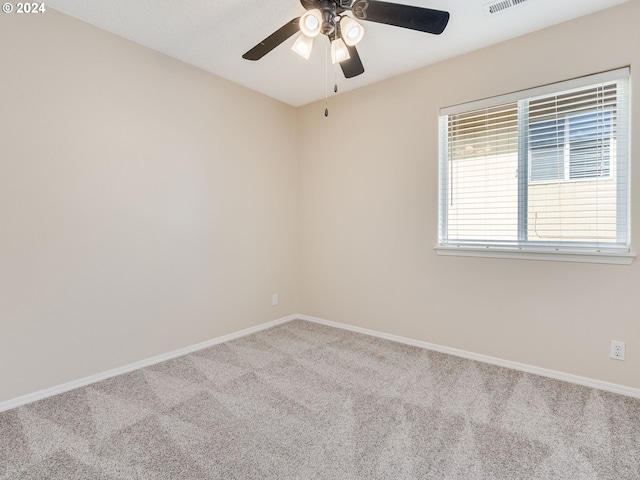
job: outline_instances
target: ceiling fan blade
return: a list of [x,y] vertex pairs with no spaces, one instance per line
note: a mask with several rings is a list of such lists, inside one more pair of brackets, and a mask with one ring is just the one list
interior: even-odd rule
[[449,12],[444,11],[387,2],[372,0],[356,0],[351,9],[354,16],[358,19],[380,23],[419,31],[438,35],[442,33],[446,27],[450,16]]
[[260,59],[300,30],[299,23],[300,17],[297,17],[286,24],[245,53],[242,58],[249,60],[255,61]]
[[349,52],[350,58],[339,63],[345,78],[352,78],[361,74],[364,73],[364,68],[358,53],[355,46],[346,46]]

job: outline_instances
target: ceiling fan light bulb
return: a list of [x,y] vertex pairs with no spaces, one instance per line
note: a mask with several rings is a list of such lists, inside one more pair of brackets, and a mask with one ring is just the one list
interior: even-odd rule
[[353,46],[359,43],[362,39],[364,35],[364,27],[355,20],[347,16],[343,16],[340,21],[340,28],[343,39],[346,44],[350,46]]
[[320,10],[316,9],[308,10],[308,11],[300,17],[299,25],[302,33],[308,37],[313,37],[317,36],[320,32],[323,19]]
[[313,42],[313,38],[307,36],[303,34],[300,34],[292,46],[292,50],[307,60],[309,58],[312,48]]
[[305,26],[308,30],[313,31],[317,29],[319,25],[319,23],[317,19],[312,15],[309,15],[305,17]]
[[350,58],[350,55],[346,45],[342,39],[338,38],[331,42],[331,56],[333,64],[341,62]]

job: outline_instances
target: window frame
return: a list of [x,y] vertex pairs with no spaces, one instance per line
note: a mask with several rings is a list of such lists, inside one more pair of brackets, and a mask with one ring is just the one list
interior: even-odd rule
[[[621,98],[626,102],[623,106],[626,125],[617,135],[618,149],[616,159],[618,168],[625,175],[616,175],[617,188],[617,223],[624,218],[624,225],[616,231],[618,242],[610,246],[605,242],[562,242],[538,242],[527,240],[527,204],[529,184],[592,181],[595,177],[530,183],[528,148],[527,142],[518,142],[518,171],[527,171],[526,175],[518,175],[519,200],[518,205],[518,241],[513,244],[489,240],[481,242],[462,242],[450,241],[446,238],[447,224],[447,206],[449,191],[447,183],[450,179],[448,169],[448,149],[447,119],[448,115],[464,113],[514,102],[518,104],[518,118],[528,118],[528,104],[524,100],[550,95],[573,89],[614,81],[624,81],[630,78],[630,68],[626,67],[615,70],[467,103],[440,109],[439,124],[440,129],[439,138],[440,153],[439,170],[439,221],[438,242],[434,250],[440,255],[473,256],[596,263],[631,264],[637,255],[630,252],[630,215],[629,211],[630,193],[629,189],[630,177],[629,107],[630,101],[626,90]],[[522,139],[528,136],[528,122],[518,120],[518,134]],[[603,179],[612,177],[611,161],[608,175]]]

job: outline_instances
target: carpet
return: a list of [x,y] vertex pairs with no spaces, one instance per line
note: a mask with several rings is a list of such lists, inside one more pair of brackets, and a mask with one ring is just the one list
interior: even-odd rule
[[0,479],[80,479],[103,480],[126,479],[467,479],[640,479],[640,400],[304,321],[296,320],[235,340],[0,413]]

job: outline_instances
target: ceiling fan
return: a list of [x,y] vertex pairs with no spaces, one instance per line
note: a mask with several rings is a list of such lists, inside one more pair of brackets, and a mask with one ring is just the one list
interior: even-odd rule
[[[339,63],[346,78],[351,78],[364,73],[364,68],[355,46],[362,38],[365,29],[352,16],[359,20],[381,23],[437,35],[441,34],[447,25],[450,16],[448,12],[444,11],[374,0],[299,0],[307,12],[284,25],[248,51],[241,57],[254,61],[260,59],[296,33],[301,32],[292,49],[304,57],[309,58],[314,37],[321,33],[328,37],[331,43],[332,63]],[[351,16],[345,13],[350,12]]]

